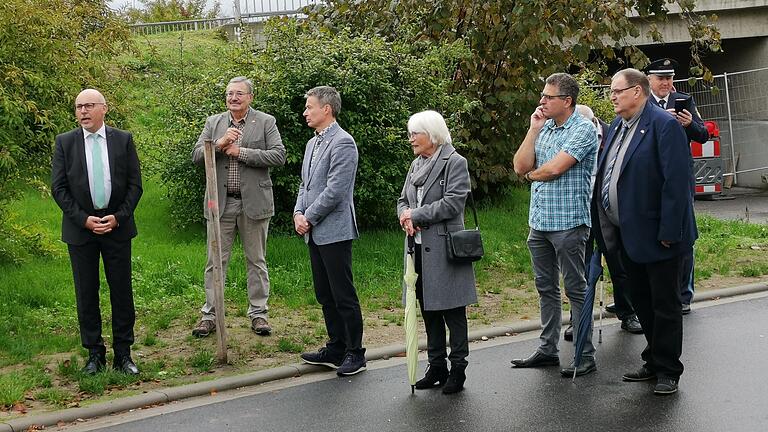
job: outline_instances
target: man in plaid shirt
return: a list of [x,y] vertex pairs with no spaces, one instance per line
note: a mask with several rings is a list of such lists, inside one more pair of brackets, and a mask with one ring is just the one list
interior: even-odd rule
[[[562,274],[574,321],[574,333],[578,334],[578,318],[584,305],[586,286],[584,252],[591,225],[589,208],[592,188],[592,180],[598,147],[597,134],[594,125],[575,110],[579,89],[578,84],[572,76],[564,73],[557,73],[548,77],[537,108],[532,115],[528,132],[514,157],[514,171],[532,183],[529,217],[530,232],[527,242],[530,251],[536,286],[540,296],[542,330],[540,347],[528,358],[511,360],[514,366],[521,368],[559,365],[558,343],[562,317],[559,281]],[[583,375],[596,370],[590,328],[576,375]],[[572,365],[561,370],[562,376],[572,376],[575,370]]]

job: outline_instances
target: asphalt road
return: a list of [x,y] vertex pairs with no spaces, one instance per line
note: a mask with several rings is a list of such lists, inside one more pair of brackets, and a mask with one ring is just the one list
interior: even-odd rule
[[734,187],[712,201],[696,199],[695,204],[695,211],[697,215],[706,214],[719,219],[747,221],[753,223],[757,223],[768,224],[768,189],[754,189]]
[[[125,414],[58,429],[71,432],[90,430],[117,432],[140,431],[186,432],[203,431],[520,431],[768,431],[768,295],[759,294],[710,306],[699,306],[685,319],[683,363],[686,367],[678,394],[664,397],[652,395],[652,383],[626,383],[619,380],[622,373],[640,365],[639,354],[644,345],[644,338],[621,331],[616,320],[606,321],[603,332],[603,343],[598,345],[598,372],[572,381],[560,376],[557,368],[513,370],[509,358],[530,354],[537,346],[536,335],[526,334],[472,345],[466,391],[446,397],[437,390],[418,391],[411,397],[402,358],[369,363],[369,370],[354,377],[338,378],[332,373],[317,374],[243,390]],[[561,362],[568,363],[572,355],[572,345],[564,342],[561,346]]]

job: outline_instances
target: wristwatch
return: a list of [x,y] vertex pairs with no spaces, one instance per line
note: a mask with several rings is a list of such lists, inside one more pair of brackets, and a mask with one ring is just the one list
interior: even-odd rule
[[524,176],[524,179],[528,181],[528,182],[532,182],[533,181],[530,177],[530,173],[533,171],[531,171],[527,172]]

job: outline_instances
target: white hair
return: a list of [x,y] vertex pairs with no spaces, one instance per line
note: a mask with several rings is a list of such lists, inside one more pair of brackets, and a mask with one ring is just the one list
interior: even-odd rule
[[441,114],[435,111],[427,110],[412,115],[409,120],[407,126],[409,133],[415,133],[419,132],[426,133],[429,137],[431,142],[436,146],[440,146],[444,144],[450,144],[452,141],[451,136],[445,121]]
[[591,108],[588,106],[580,104],[576,104],[576,110],[583,116],[589,120],[592,121],[595,117],[593,112]]

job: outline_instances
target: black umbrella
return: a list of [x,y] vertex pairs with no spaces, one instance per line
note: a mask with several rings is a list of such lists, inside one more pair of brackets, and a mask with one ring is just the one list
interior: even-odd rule
[[574,374],[573,379],[575,382],[576,371],[579,366],[582,359],[582,352],[588,336],[592,331],[592,321],[593,305],[595,297],[595,291],[598,280],[602,280],[603,275],[602,254],[597,250],[594,251],[586,268],[586,288],[585,297],[579,320],[578,330],[575,336],[574,352]]

